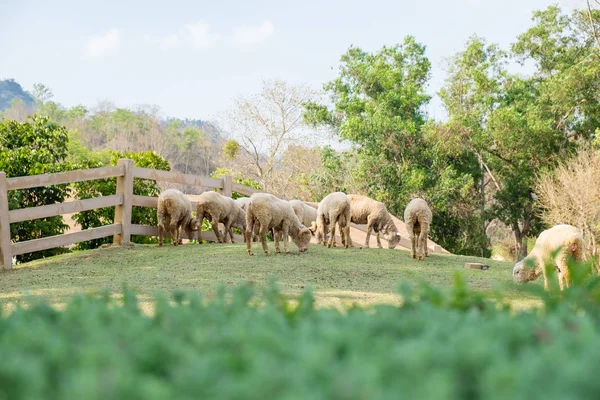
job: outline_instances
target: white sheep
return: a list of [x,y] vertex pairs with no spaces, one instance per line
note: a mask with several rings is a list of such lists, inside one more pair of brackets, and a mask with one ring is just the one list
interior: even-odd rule
[[313,222],[316,222],[317,218],[317,209],[311,206],[300,200],[289,200],[296,215],[299,219],[301,223],[307,227],[312,226]]
[[260,224],[260,229],[259,234],[263,249],[268,257],[270,255],[266,241],[266,235],[269,230],[273,228],[276,253],[280,253],[279,244],[279,237],[283,238],[285,253],[289,252],[287,244],[289,234],[301,253],[307,250],[311,235],[310,230],[302,224],[295,214],[291,205],[288,201],[282,200],[273,195],[265,193],[255,193],[250,197],[250,201],[246,207],[246,225],[245,238],[248,254],[253,256],[251,238],[255,224]]
[[367,224],[367,232],[365,245],[368,249],[372,229],[376,234],[377,244],[379,248],[383,248],[380,241],[380,232],[388,242],[389,249],[394,249],[400,241],[401,236],[384,203],[375,200],[363,195],[353,194],[349,194],[348,197],[350,199],[352,215],[351,222],[358,224]]
[[421,198],[415,198],[409,202],[405,209],[404,216],[405,223],[411,243],[411,254],[413,258],[418,258],[418,260],[422,260],[424,255],[425,257],[429,256],[427,244],[428,234],[432,220],[432,213],[426,201]]
[[[317,211],[317,222],[313,224],[312,229],[317,231],[317,238],[324,246],[335,247],[335,228],[338,223],[340,230],[340,236],[342,241],[342,245],[347,248],[352,246],[352,242],[349,231],[350,229],[349,225],[351,217],[351,205],[348,196],[342,192],[335,192],[326,196],[319,204]],[[331,227],[331,236],[328,244],[327,241],[329,227]]]
[[[234,244],[233,227],[236,227],[243,231],[245,230],[245,212],[234,200],[229,197],[225,196],[213,191],[207,191],[200,195],[197,202],[197,213],[196,217],[201,221],[205,218],[209,219],[215,234],[219,243],[228,242],[228,236]],[[225,229],[223,237],[218,228],[218,223],[223,223]],[[201,232],[198,235],[199,244],[202,241]]]
[[[522,260],[516,264],[513,270],[513,278],[515,282],[521,283],[535,280],[542,274],[544,278],[544,288],[548,291],[548,280],[545,266],[549,264],[554,268],[558,270],[558,278],[560,290],[564,289],[563,279],[567,287],[570,287],[571,279],[569,271],[567,267],[567,262],[570,258],[577,261],[583,261],[585,257],[584,240],[581,230],[573,226],[565,224],[560,224],[544,231],[539,235],[531,252]],[[561,248],[555,256],[552,255]],[[528,267],[532,263],[533,268]]]
[[163,236],[166,231],[172,239],[173,245],[176,246],[182,243],[180,228],[185,230],[189,238],[193,237],[193,231],[201,230],[201,221],[191,215],[192,205],[190,200],[181,191],[174,189],[167,189],[160,194],[158,199],[157,214],[158,226],[159,246],[163,246]]

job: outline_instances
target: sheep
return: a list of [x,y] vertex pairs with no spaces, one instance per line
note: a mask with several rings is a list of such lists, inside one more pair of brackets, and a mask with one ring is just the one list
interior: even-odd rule
[[251,237],[256,223],[260,224],[260,229],[259,233],[263,249],[266,255],[270,255],[266,241],[266,235],[269,229],[273,228],[276,253],[280,253],[279,244],[279,238],[282,234],[285,253],[289,253],[287,243],[289,234],[301,253],[305,252],[308,248],[311,237],[311,231],[301,223],[295,214],[293,208],[289,202],[280,199],[273,195],[265,193],[255,193],[250,197],[250,201],[246,208],[246,224],[245,239],[247,246],[247,252],[251,257],[253,254]]
[[380,232],[388,242],[389,249],[394,249],[401,239],[401,235],[387,210],[385,204],[363,195],[353,194],[348,194],[350,201],[352,214],[351,221],[356,224],[367,224],[367,232],[365,245],[368,249],[372,229],[376,234],[377,244],[379,248],[383,248],[380,241]]
[[313,222],[317,221],[317,210],[313,207],[312,207],[300,200],[289,200],[296,215],[302,224],[308,227],[312,226]]
[[426,201],[421,198],[415,198],[409,202],[405,209],[404,218],[409,237],[411,241],[411,253],[412,257],[422,261],[424,254],[425,258],[429,256],[427,245],[428,234],[432,220],[432,213]]
[[[233,235],[233,226],[245,231],[245,212],[234,200],[230,198],[213,191],[207,191],[200,195],[197,202],[197,218],[201,221],[205,218],[210,219],[213,230],[219,243],[228,242],[228,234],[232,244],[235,243]],[[218,223],[223,223],[225,228],[223,237],[218,228]],[[199,244],[202,241],[201,232],[199,232]]]
[[[522,260],[515,264],[513,271],[513,278],[516,283],[521,283],[536,280],[542,274],[544,278],[544,288],[548,291],[548,283],[547,272],[545,267],[546,263],[551,262],[553,267],[558,270],[558,278],[560,290],[564,290],[564,282],[569,289],[571,283],[571,279],[567,263],[569,258],[579,261],[583,261],[585,257],[584,240],[581,230],[573,226],[565,224],[560,224],[544,231],[539,235],[531,252]],[[534,268],[527,268],[526,264],[533,264]],[[553,257],[553,254],[558,250],[557,254]]]
[[163,246],[163,236],[165,231],[171,236],[174,247],[182,243],[181,233],[179,232],[180,228],[184,229],[189,237],[192,237],[193,231],[197,231],[201,229],[201,221],[191,215],[192,205],[190,200],[181,191],[174,189],[167,189],[161,193],[158,199],[157,214],[158,226],[159,246]]
[[[244,211],[246,206],[250,200],[250,198],[248,197],[241,197],[237,199],[236,198],[235,201]],[[253,236],[253,241],[258,243],[259,239],[259,234],[260,226],[257,222],[255,225]],[[274,235],[272,228],[271,231],[272,235]]]
[[[342,192],[335,192],[326,196],[319,204],[317,211],[317,221],[312,225],[312,229],[317,231],[317,237],[319,242],[328,247],[335,247],[335,227],[338,223],[340,230],[340,234],[343,246],[347,248],[353,244],[349,232],[349,223],[351,219],[351,205],[348,196]],[[331,236],[327,244],[328,228],[331,225]]]

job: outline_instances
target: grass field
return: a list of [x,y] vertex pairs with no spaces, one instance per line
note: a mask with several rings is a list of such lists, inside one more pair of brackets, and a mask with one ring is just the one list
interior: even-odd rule
[[[460,272],[470,288],[490,296],[499,292],[516,307],[529,307],[537,303],[536,299],[511,282],[512,264],[473,257],[445,255],[432,255],[421,262],[411,259],[409,252],[384,249],[328,249],[314,244],[302,255],[292,246],[292,254],[266,256],[257,248],[253,257],[247,255],[243,244],[187,244],[180,247],[148,245],[138,245],[123,248],[113,247],[72,253],[20,265],[0,275],[0,302],[14,304],[23,300],[24,296],[43,297],[58,305],[64,303],[72,294],[99,291],[106,289],[118,295],[124,284],[137,291],[141,299],[149,299],[157,292],[170,292],[174,290],[197,290],[209,297],[213,295],[219,285],[232,286],[249,281],[263,287],[272,277],[277,278],[282,291],[291,298],[295,298],[307,287],[312,288],[319,306],[347,307],[353,304],[366,305],[377,303],[398,303],[400,299],[395,292],[399,283],[417,284],[421,280],[438,287],[449,287],[453,284],[455,272]],[[490,265],[490,270],[471,270],[463,268],[466,261],[480,261]]]

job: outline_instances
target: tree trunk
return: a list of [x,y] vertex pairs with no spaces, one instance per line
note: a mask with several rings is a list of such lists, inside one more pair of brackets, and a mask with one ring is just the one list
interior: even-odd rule
[[515,263],[521,260],[527,256],[527,236],[523,235],[521,230],[518,225],[513,227],[513,231],[515,239],[516,246],[515,259]]

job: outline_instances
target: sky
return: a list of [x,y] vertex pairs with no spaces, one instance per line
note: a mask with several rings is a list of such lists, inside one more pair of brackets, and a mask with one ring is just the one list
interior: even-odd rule
[[[163,116],[209,120],[231,107],[235,98],[260,92],[263,79],[281,79],[296,84],[306,84],[315,89],[337,76],[340,56],[352,45],[374,52],[383,46],[401,43],[405,36],[411,35],[427,47],[427,55],[432,64],[432,77],[427,90],[434,96],[444,83],[444,60],[461,50],[470,36],[474,34],[507,48],[530,26],[532,12],[556,3],[567,9],[585,6],[585,0],[465,0],[393,1],[315,0],[293,1],[275,0],[229,1],[172,0],[168,1],[76,0],[33,1],[29,0],[0,0],[0,79],[13,78],[29,91],[37,81],[53,90],[55,100],[68,107],[80,104],[93,108],[100,101],[112,101],[118,108],[149,104],[159,106]],[[440,120],[445,114],[439,99],[434,97],[428,109],[429,116]]]

